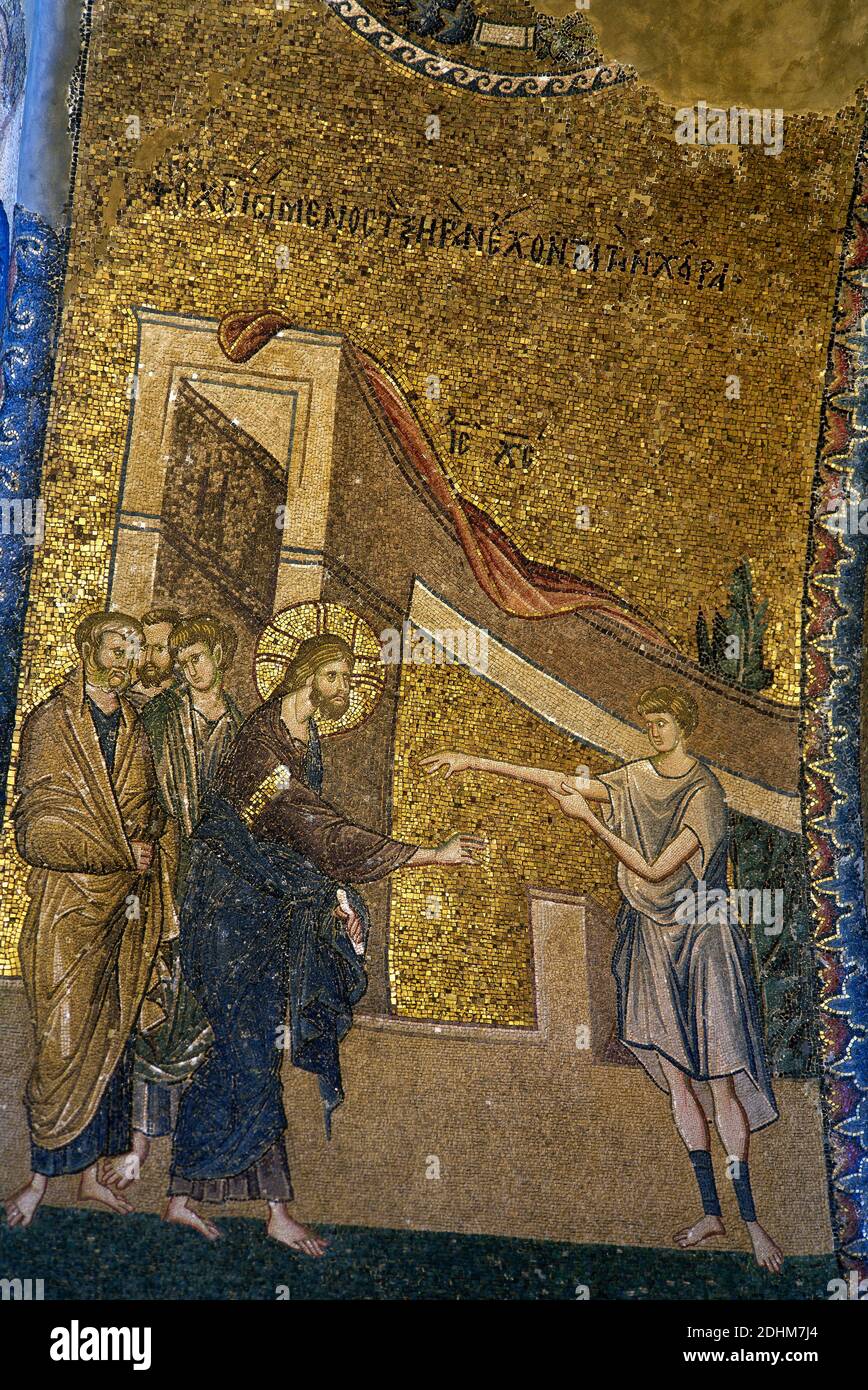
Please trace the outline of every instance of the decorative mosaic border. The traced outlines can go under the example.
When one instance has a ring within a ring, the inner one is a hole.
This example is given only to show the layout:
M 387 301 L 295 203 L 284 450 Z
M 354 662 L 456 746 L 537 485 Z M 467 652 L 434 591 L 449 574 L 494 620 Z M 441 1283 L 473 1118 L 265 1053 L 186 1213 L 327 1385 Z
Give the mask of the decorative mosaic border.
M 10 258 L 15 268 L 14 286 L 8 302 L 0 352 L 0 374 L 2 378 L 2 408 L 0 412 L 0 497 L 19 506 L 29 506 L 39 497 L 42 460 L 68 241 L 66 233 L 59 235 L 37 214 L 16 206 Z M 12 741 L 25 612 L 34 548 L 22 533 L 4 534 L 0 548 L 0 647 L 6 658 L 0 665 L 0 814 L 5 803 L 6 776 Z
M 71 240 L 68 225 L 57 231 L 38 213 L 16 204 L 11 231 L 10 261 L 15 271 L 1 318 L 3 329 L 0 344 L 0 495 L 20 502 L 40 497 L 44 447 L 61 316 L 64 281 Z M 6 658 L 0 665 L 0 823 L 5 811 L 9 765 L 13 739 L 26 610 L 34 550 L 21 535 L 4 536 L 0 552 L 0 649 Z M 73 196 L 84 95 L 84 76 L 91 33 L 92 0 L 84 0 L 79 23 L 79 56 L 66 103 L 71 148 L 68 177 L 69 206 Z M 35 51 L 39 23 L 49 29 L 55 20 L 44 15 L 28 38 L 30 52 Z M 54 172 L 46 177 L 61 178 L 54 150 L 47 156 Z M 40 121 L 39 103 L 35 103 L 34 124 Z M 4 276 L 1 293 L 6 294 L 8 281 Z
M 634 80 L 635 72 L 619 64 L 612 63 L 560 74 L 522 74 L 490 72 L 452 61 L 419 46 L 406 37 L 391 30 L 357 0 L 325 0 L 337 17 L 354 32 L 394 61 L 434 81 L 442 82 L 465 91 L 487 96 L 510 97 L 569 96 L 589 93 Z
M 864 829 L 860 783 L 860 699 L 865 581 L 868 574 L 868 535 L 842 536 L 828 525 L 842 481 L 868 495 L 868 126 L 860 145 L 837 290 L 816 466 L 803 639 L 803 808 L 811 863 L 815 943 L 821 987 L 820 1032 L 824 1055 L 823 1091 L 833 1220 L 838 1251 L 844 1265 L 868 1275 L 868 913 L 865 900 Z M 4 395 L 0 439 L 4 487 L 21 495 L 37 493 L 56 328 L 67 245 L 33 215 L 18 208 L 13 233 L 16 278 L 2 349 Z M 326 0 L 340 20 L 394 61 L 433 80 L 482 95 L 508 97 L 579 95 L 634 80 L 634 74 L 617 64 L 557 75 L 523 75 L 486 72 L 443 59 L 392 32 L 355 0 Z M 30 554 L 4 547 L 0 592 L 0 641 L 8 656 L 0 682 L 0 764 L 8 755 Z
M 803 636 L 802 681 L 803 810 L 811 871 L 814 938 L 820 984 L 819 1028 L 824 1066 L 822 1090 L 833 1225 L 839 1258 L 845 1269 L 868 1273 L 868 913 L 866 909 L 864 862 L 865 827 L 860 788 L 860 733 L 864 603 L 868 558 L 868 535 L 843 533 L 831 517 L 840 515 L 840 491 L 868 496 L 868 120 L 860 144 L 838 278 L 815 473 Z

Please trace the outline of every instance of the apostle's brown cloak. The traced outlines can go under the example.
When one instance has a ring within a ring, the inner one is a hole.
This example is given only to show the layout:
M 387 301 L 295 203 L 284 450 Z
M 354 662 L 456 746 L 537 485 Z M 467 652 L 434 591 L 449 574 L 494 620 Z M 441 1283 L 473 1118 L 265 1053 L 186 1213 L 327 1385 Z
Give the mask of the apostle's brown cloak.
M 23 980 L 35 1032 L 36 1056 L 26 1095 L 34 1143 L 51 1150 L 74 1140 L 92 1119 L 132 1030 L 160 1022 L 157 956 L 163 930 L 174 920 L 171 896 L 158 847 L 149 873 L 137 873 L 131 840 L 155 841 L 163 827 L 148 739 L 132 705 L 122 696 L 113 774 L 108 773 L 86 698 L 81 668 L 29 715 L 23 726 L 13 816 L 19 854 L 33 868 L 27 884 L 31 899 L 19 946 Z

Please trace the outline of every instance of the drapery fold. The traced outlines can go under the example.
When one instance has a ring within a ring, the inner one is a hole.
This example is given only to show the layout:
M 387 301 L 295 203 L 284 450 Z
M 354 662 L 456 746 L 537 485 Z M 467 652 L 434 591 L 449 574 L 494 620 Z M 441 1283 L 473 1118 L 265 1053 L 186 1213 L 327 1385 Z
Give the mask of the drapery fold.
M 448 513 L 480 589 L 508 615 L 532 619 L 577 612 L 610 619 L 642 640 L 673 650 L 671 641 L 631 605 L 607 588 L 565 571 L 527 558 L 485 511 L 461 496 L 449 479 L 432 444 L 391 375 L 370 355 L 348 341 L 345 347 L 369 387 L 403 453 L 440 508 Z M 246 363 L 279 332 L 293 326 L 291 320 L 279 311 L 268 310 L 234 311 L 224 316 L 218 327 L 218 341 L 225 355 L 234 363 Z

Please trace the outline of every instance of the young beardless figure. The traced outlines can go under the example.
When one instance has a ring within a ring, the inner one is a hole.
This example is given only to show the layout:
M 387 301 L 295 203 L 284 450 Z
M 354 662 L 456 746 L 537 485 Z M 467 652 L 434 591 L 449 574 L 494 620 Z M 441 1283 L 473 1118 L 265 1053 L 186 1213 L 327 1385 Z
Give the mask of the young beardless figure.
M 710 1154 L 710 1137 L 702 1096 L 710 1091 L 715 1127 L 726 1154 L 738 1205 L 760 1267 L 779 1273 L 783 1257 L 779 1247 L 757 1219 L 749 1168 L 750 1135 L 779 1117 L 770 1081 L 749 945 L 743 927 L 727 913 L 684 914 L 700 880 L 708 891 L 726 889 L 728 845 L 724 792 L 711 772 L 687 750 L 686 741 L 698 724 L 697 705 L 688 693 L 666 685 L 642 692 L 636 706 L 650 743 L 650 755 L 598 777 L 571 778 L 555 770 L 518 766 L 468 753 L 440 752 L 422 760 L 428 774 L 476 771 L 516 779 L 548 793 L 577 825 L 600 840 L 615 856 L 622 899 L 614 958 L 619 1038 L 639 1060 L 652 1080 L 669 1095 L 675 1126 L 688 1151 L 703 1208 L 701 1216 L 674 1236 L 683 1249 L 725 1233 Z

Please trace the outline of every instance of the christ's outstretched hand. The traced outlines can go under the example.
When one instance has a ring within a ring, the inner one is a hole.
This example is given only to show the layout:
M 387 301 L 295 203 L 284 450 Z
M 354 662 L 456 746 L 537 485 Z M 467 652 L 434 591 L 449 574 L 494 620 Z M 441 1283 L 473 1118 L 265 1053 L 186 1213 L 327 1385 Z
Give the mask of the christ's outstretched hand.
M 469 755 L 450 751 L 442 751 L 426 757 L 421 760 L 421 765 L 429 776 L 435 775 L 441 771 L 445 773 L 444 781 L 456 773 L 467 771 L 471 765 L 471 759 Z
M 454 835 L 437 848 L 435 861 L 438 865 L 451 866 L 473 865 L 479 862 L 474 856 L 486 848 L 486 842 L 483 837 L 464 833 Z
M 344 889 L 339 889 L 337 895 L 338 906 L 335 911 L 335 916 L 342 920 L 345 929 L 355 949 L 360 952 L 364 947 L 364 929 L 361 921 L 349 902 Z

